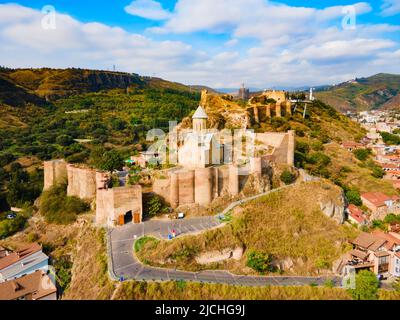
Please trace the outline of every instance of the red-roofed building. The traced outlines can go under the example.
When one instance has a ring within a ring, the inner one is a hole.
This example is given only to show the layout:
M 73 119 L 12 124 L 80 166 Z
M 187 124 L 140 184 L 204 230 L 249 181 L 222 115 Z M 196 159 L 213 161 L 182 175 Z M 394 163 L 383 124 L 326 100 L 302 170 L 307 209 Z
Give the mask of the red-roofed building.
M 29 274 L 39 270 L 46 272 L 48 271 L 48 256 L 43 253 L 41 245 L 35 243 L 21 250 L 13 252 L 6 252 L 0 259 L 0 283 L 9 280 L 15 279 L 27 274 Z
M 400 197 L 396 195 L 394 196 L 389 196 L 381 192 L 369 192 L 361 194 L 361 199 L 363 203 L 371 212 L 373 216 L 373 219 L 382 219 L 389 213 L 396 213 L 400 212 Z
M 353 204 L 350 204 L 347 209 L 348 217 L 349 221 L 358 225 L 366 225 L 368 222 L 367 216 L 364 214 L 362 210 Z

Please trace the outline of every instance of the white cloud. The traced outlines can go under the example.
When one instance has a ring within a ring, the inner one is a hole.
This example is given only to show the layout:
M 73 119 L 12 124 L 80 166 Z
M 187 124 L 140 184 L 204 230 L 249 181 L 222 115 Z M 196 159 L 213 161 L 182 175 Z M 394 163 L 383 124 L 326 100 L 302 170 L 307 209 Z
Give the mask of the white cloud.
M 125 7 L 125 11 L 130 14 L 133 15 L 152 20 L 163 20 L 167 19 L 171 17 L 171 13 L 167 10 L 163 10 L 161 3 L 151 0 L 134 0 L 132 3 Z
M 400 0 L 383 0 L 384 3 L 383 4 L 381 8 L 382 10 L 382 15 L 385 16 L 392 16 L 396 15 L 400 13 Z
M 108 26 L 100 23 L 81 23 L 68 15 L 56 14 L 56 30 L 46 30 L 42 28 L 41 23 L 43 16 L 41 12 L 13 4 L 10 5 L 0 5 L 0 17 L 14 17 L 7 20 L 0 19 L 0 42 L 2 46 L 0 57 L 2 64 L 13 67 L 22 67 L 26 66 L 39 67 L 45 66 L 54 67 L 82 67 L 104 69 L 110 68 L 114 64 L 123 70 L 147 74 L 157 73 L 164 74 L 171 68 L 177 68 L 183 63 L 191 63 L 197 59 L 199 55 L 193 50 L 191 46 L 179 41 L 155 41 L 142 35 L 129 33 L 121 28 Z
M 227 41 L 223 44 L 227 47 L 232 47 L 236 46 L 239 42 L 239 40 L 237 39 L 232 39 Z
M 344 81 L 355 76 L 366 76 L 380 72 L 400 73 L 399 56 L 399 43 L 387 38 L 390 33 L 398 32 L 400 27 L 387 24 L 358 24 L 355 30 L 343 30 L 341 25 L 342 7 L 338 6 L 322 9 L 291 7 L 261 0 L 245 0 L 233 0 L 219 1 L 203 0 L 199 1 L 179 0 L 174 11 L 160 28 L 160 39 L 168 39 L 168 32 L 183 33 L 202 31 L 226 33 L 230 40 L 220 43 L 210 42 L 209 46 L 202 44 L 197 49 L 195 40 L 192 46 L 181 41 L 155 40 L 147 35 L 128 32 L 122 28 L 109 26 L 97 22 L 83 23 L 65 14 L 56 14 L 57 30 L 45 30 L 41 28 L 42 12 L 14 4 L 0 5 L 0 60 L 2 65 L 13 67 L 75 67 L 99 69 L 111 68 L 115 64 L 118 70 L 162 77 L 169 80 L 192 84 L 199 84 L 222 87 L 238 86 L 243 82 L 250 86 L 259 87 L 316 85 Z M 358 3 L 357 12 L 367 12 L 371 9 L 366 3 Z M 246 38 L 252 38 L 248 43 Z

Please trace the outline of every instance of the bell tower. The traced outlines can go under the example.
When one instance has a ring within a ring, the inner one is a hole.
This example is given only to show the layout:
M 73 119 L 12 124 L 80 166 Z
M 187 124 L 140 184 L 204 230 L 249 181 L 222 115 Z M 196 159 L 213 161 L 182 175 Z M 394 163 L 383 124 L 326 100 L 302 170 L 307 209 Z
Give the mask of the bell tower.
M 192 118 L 193 120 L 193 132 L 197 134 L 202 134 L 206 133 L 207 127 L 207 121 L 208 117 L 204 109 L 200 106 L 199 106 Z

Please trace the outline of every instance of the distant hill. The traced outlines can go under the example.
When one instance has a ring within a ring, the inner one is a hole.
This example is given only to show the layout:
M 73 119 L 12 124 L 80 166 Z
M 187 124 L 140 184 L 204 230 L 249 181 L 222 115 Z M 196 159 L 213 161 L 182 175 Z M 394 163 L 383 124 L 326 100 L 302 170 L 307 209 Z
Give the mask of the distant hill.
M 26 126 L 31 120 L 35 120 L 36 115 L 59 107 L 62 101 L 66 99 L 75 99 L 73 103 L 79 107 L 85 99 L 99 100 L 96 96 L 89 98 L 84 95 L 96 94 L 101 92 L 107 95 L 111 103 L 116 103 L 116 100 L 129 93 L 129 98 L 124 100 L 138 101 L 134 96 L 145 93 L 149 93 L 153 90 L 159 91 L 172 90 L 171 94 L 187 96 L 187 94 L 196 94 L 205 88 L 212 92 L 216 92 L 210 88 L 199 86 L 190 86 L 154 77 L 146 77 L 131 73 L 71 68 L 67 69 L 53 69 L 49 68 L 31 69 L 15 69 L 0 67 L 0 129 L 11 127 Z M 116 89 L 119 92 L 111 92 Z M 115 97 L 114 101 L 111 97 Z
M 362 111 L 376 109 L 387 109 L 400 108 L 400 75 L 388 74 L 381 73 L 367 78 L 360 78 L 336 85 L 320 89 L 316 93 L 316 97 L 322 101 L 334 107 L 340 111 Z
M 20 105 L 25 102 L 42 103 L 44 99 L 48 101 L 52 101 L 73 95 L 115 89 L 126 89 L 130 87 L 141 88 L 166 88 L 185 91 L 200 91 L 195 87 L 191 87 L 178 83 L 167 81 L 159 78 L 147 77 L 142 77 L 136 74 L 117 72 L 80 69 L 51 69 L 47 68 L 37 69 L 8 69 L 4 68 L 0 70 L 0 102 L 13 105 Z

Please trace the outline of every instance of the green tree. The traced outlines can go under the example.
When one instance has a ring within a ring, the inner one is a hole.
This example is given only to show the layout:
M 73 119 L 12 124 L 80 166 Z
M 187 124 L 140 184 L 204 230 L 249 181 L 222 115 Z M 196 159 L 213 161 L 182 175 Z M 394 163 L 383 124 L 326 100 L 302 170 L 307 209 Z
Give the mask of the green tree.
M 62 146 L 69 146 L 74 143 L 74 140 L 71 136 L 67 135 L 61 135 L 56 138 L 56 143 Z
M 359 191 L 355 189 L 351 189 L 346 192 L 346 197 L 349 203 L 353 204 L 357 206 L 361 206 L 362 204 L 362 202 Z
M 378 294 L 379 282 L 376 275 L 372 272 L 367 270 L 362 270 L 356 275 L 355 284 L 355 288 L 349 290 L 354 300 L 375 300 L 378 298 Z
M 380 132 L 381 137 L 385 144 L 392 145 L 399 145 L 400 143 L 400 137 L 394 134 L 389 133 L 385 132 Z
M 384 222 L 389 224 L 394 223 L 400 223 L 400 215 L 396 215 L 392 213 L 388 214 L 384 219 Z
M 158 195 L 153 194 L 151 195 L 146 197 L 144 203 L 144 211 L 146 216 L 150 218 L 155 216 L 164 211 L 165 210 L 165 206 L 162 200 Z

